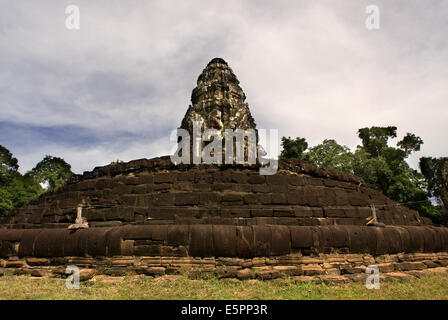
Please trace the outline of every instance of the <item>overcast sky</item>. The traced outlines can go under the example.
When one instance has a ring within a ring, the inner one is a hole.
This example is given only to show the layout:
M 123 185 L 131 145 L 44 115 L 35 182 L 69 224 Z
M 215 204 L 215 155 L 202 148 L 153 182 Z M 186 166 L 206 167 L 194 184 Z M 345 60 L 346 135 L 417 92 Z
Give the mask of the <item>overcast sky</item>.
M 224 57 L 239 79 L 258 128 L 279 128 L 279 136 L 306 137 L 311 146 L 331 137 L 353 149 L 359 142 L 356 132 L 360 127 L 397 125 L 400 138 L 409 131 L 424 139 L 423 149 L 410 160 L 414 167 L 420 156 L 448 156 L 448 1 L 375 1 L 297 1 L 166 1 L 60 1 L 0 0 L 0 144 L 6 147 L 18 158 L 21 172 L 29 170 L 47 154 L 64 158 L 77 174 L 120 158 L 126 161 L 169 154 L 169 135 L 180 123 L 190 102 L 191 91 L 204 67 L 214 57 Z M 371 3 L 380 8 L 380 30 L 369 30 L 365 27 L 366 7 Z M 67 30 L 65 9 L 68 4 L 78 5 L 80 10 L 80 30 Z

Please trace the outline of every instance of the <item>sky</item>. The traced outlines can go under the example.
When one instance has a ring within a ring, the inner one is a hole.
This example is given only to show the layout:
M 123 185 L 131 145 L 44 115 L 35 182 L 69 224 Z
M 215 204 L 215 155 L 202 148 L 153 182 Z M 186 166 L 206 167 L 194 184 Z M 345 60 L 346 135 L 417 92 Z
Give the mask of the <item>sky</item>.
M 199 75 L 212 58 L 220 57 L 226 60 L 240 81 L 258 128 L 279 130 L 279 136 L 305 137 L 312 147 L 329 137 L 353 149 L 360 143 L 356 131 L 362 127 L 394 125 L 398 127 L 398 140 L 410 131 L 424 139 L 423 149 L 410 158 L 410 164 L 416 168 L 420 156 L 448 156 L 448 122 L 448 1 L 389 0 L 311 1 L 233 1 L 197 0 L 125 1 L 0 0 L 0 144 L 7 148 L 18 158 L 21 173 L 31 170 L 46 154 L 64 158 L 78 174 L 118 159 L 125 161 L 167 155 L 172 149 L 170 134 L 180 123 L 190 103 L 191 92 Z M 77 5 L 80 11 L 80 30 L 71 30 L 66 27 L 67 5 Z M 377 5 L 380 15 L 380 29 L 366 29 L 365 22 L 369 15 L 366 11 L 367 5 Z

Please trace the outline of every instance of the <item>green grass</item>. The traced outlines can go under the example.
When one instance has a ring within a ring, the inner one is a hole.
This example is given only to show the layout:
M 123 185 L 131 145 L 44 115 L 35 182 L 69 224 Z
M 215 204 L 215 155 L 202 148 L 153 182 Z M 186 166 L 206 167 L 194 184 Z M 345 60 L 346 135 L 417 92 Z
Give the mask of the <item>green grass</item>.
M 418 279 L 384 282 L 379 290 L 368 290 L 363 283 L 351 283 L 335 285 L 329 284 L 305 283 L 296 283 L 291 279 L 285 279 L 281 281 L 263 281 L 253 280 L 234 283 L 221 281 L 215 278 L 196 280 L 192 280 L 185 276 L 153 278 L 134 276 L 127 276 L 118 281 L 110 282 L 114 278 L 99 276 L 93 281 L 82 283 L 80 290 L 68 290 L 65 286 L 65 280 L 50 278 L 34 278 L 27 276 L 17 276 L 7 275 L 0 278 L 0 299 L 121 299 L 197 299 L 201 300 L 212 299 L 331 299 L 448 299 L 448 274 L 430 274 Z

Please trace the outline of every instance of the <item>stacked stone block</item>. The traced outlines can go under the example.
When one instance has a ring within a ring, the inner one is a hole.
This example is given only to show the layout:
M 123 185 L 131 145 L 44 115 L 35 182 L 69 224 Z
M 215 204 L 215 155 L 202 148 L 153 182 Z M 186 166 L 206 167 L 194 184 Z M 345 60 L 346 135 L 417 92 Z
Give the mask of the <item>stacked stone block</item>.
M 354 225 L 363 226 L 375 207 L 379 222 L 389 225 L 423 225 L 427 222 L 415 211 L 407 208 L 389 199 L 380 193 L 365 186 L 360 178 L 331 170 L 317 168 L 308 163 L 297 161 L 281 161 L 279 173 L 271 176 L 260 176 L 257 166 L 222 167 L 204 166 L 175 166 L 165 157 L 97 168 L 93 171 L 77 177 L 58 191 L 44 194 L 40 198 L 28 205 L 15 211 L 11 219 L 3 226 L 9 228 L 63 228 L 74 222 L 77 205 L 83 202 L 86 206 L 83 213 L 92 227 L 102 227 L 130 224 L 216 224 L 248 226 L 253 225 Z

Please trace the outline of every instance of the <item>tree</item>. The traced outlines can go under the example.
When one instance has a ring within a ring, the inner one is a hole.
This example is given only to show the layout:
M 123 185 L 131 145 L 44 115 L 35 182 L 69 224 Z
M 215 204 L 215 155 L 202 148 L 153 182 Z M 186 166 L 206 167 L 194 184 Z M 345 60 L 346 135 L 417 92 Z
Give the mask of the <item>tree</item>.
M 435 198 L 438 202 L 438 203 L 443 205 L 443 210 L 445 219 L 448 219 L 448 183 L 447 178 L 446 171 L 448 167 L 448 157 L 435 158 L 429 157 L 421 157 L 419 163 L 420 169 L 425 178 L 427 182 L 427 189 L 430 196 Z
M 305 155 L 305 159 L 319 166 L 325 168 L 332 168 L 349 173 L 353 173 L 353 162 L 354 158 L 352 153 L 348 147 L 340 145 L 334 140 L 330 139 L 325 139 L 322 143 L 311 148 L 309 150 Z
M 45 191 L 40 185 L 32 176 L 28 174 L 22 175 L 20 173 L 16 173 L 13 179 L 9 185 L 0 187 L 0 216 L 4 216 L 8 214 L 11 209 L 21 207 L 25 205 L 32 200 L 36 199 L 37 197 Z
M 58 157 L 54 157 L 46 155 L 42 161 L 41 161 L 31 170 L 30 175 L 34 177 L 40 184 L 48 185 L 48 190 L 50 191 L 55 190 L 61 187 L 73 174 L 71 170 L 71 166 L 63 159 Z
M 397 127 L 393 126 L 385 127 L 376 127 L 374 126 L 370 128 L 362 128 L 358 130 L 358 136 L 362 141 L 362 145 L 363 149 L 369 153 L 373 157 L 377 157 L 381 156 L 382 152 L 387 148 L 387 143 L 390 138 L 394 138 L 397 136 L 396 133 Z
M 17 171 L 19 167 L 17 159 L 13 157 L 12 153 L 6 148 L 1 145 L 0 146 L 0 186 L 5 185 L 9 183 L 13 177 L 13 176 Z
M 14 180 L 9 189 L 12 194 L 13 204 L 14 208 L 22 207 L 31 201 L 35 199 L 41 194 L 45 191 L 41 186 L 34 178 L 30 173 L 23 175 L 18 175 Z
M 412 153 L 420 150 L 423 140 L 414 134 L 408 133 L 399 141 L 395 147 L 389 145 L 390 140 L 397 137 L 397 126 L 381 127 L 373 126 L 369 128 L 362 128 L 358 130 L 358 136 L 363 144 L 357 146 L 355 152 L 351 152 L 349 148 L 338 144 L 335 140 L 327 139 L 320 144 L 305 151 L 308 146 L 304 138 L 291 139 L 283 137 L 282 142 L 283 149 L 281 158 L 294 157 L 309 161 L 321 167 L 328 168 L 333 168 L 357 175 L 363 179 L 369 187 L 378 190 L 392 199 L 420 212 L 422 216 L 430 217 L 435 223 L 442 223 L 441 207 L 432 205 L 428 198 L 428 190 L 447 190 L 440 187 L 444 184 L 441 179 L 442 175 L 440 167 L 435 182 L 425 180 L 425 176 L 409 166 L 406 160 Z M 434 169 L 428 170 L 431 173 Z M 448 195 L 446 202 L 448 204 Z
M 404 181 L 397 176 L 408 174 L 409 167 L 405 161 L 405 159 L 409 154 L 405 151 L 399 148 L 390 147 L 388 144 L 390 138 L 394 138 L 397 136 L 396 132 L 397 128 L 393 126 L 387 127 L 380 127 L 362 128 L 358 130 L 358 137 L 362 140 L 362 145 L 358 146 L 355 152 L 354 173 L 364 179 L 369 186 L 382 192 L 389 196 L 389 190 L 395 181 Z
M 442 222 L 440 208 L 436 206 L 432 206 L 428 199 L 427 184 L 423 175 L 410 167 L 406 160 L 412 152 L 419 151 L 423 141 L 421 138 L 411 133 L 407 133 L 405 137 L 397 143 L 397 147 L 393 147 L 389 146 L 389 139 L 398 137 L 396 133 L 397 128 L 393 126 L 387 127 L 375 127 L 359 129 L 358 136 L 362 141 L 362 145 L 357 147 L 355 154 L 355 160 L 354 173 L 364 179 L 369 187 L 381 191 L 391 199 L 404 204 L 409 207 L 418 211 L 423 216 L 430 217 L 433 221 L 438 223 Z
M 18 160 L 14 158 L 10 151 L 1 145 L 0 148 L 0 216 L 4 216 L 8 214 L 11 209 L 20 207 L 25 205 L 32 200 L 36 198 L 45 191 L 40 184 L 48 184 L 50 190 L 56 189 L 63 185 L 72 174 L 70 165 L 66 163 L 63 159 L 55 157 L 47 156 L 30 171 L 24 175 L 18 172 Z
M 393 174 L 387 162 L 384 158 L 377 157 L 377 158 L 371 156 L 371 154 L 359 146 L 354 154 L 353 165 L 353 172 L 364 180 L 368 186 L 372 188 L 380 191 L 386 194 L 390 184 L 392 183 L 390 178 Z
M 31 175 L 27 174 L 23 176 L 18 172 L 19 165 L 17 160 L 8 149 L 0 145 L 0 216 L 4 216 L 8 214 L 11 209 L 23 206 L 40 195 L 43 191 L 39 184 L 35 181 Z
M 17 172 L 18 168 L 18 159 L 14 158 L 11 152 L 6 148 L 0 145 L 0 216 L 3 216 L 7 214 L 9 210 L 13 208 L 14 204 L 12 194 L 9 188 Z
M 414 134 L 408 133 L 407 133 L 405 137 L 400 141 L 397 144 L 400 148 L 404 150 L 407 155 L 409 155 L 414 151 L 419 151 L 422 144 L 423 144 L 423 140 L 419 137 L 415 136 Z
M 428 190 L 431 196 L 438 198 L 440 201 L 440 197 L 446 183 L 444 175 L 444 170 L 448 165 L 448 157 L 435 158 L 431 157 L 421 157 L 419 163 L 420 169 L 422 173 L 425 177 L 428 183 Z
M 287 137 L 282 137 L 282 145 L 283 149 L 280 155 L 280 159 L 286 159 L 291 158 L 304 159 L 304 153 L 305 151 L 308 147 L 308 143 L 307 143 L 305 138 L 302 138 L 298 137 L 294 139 L 291 139 L 291 137 L 285 138 Z
M 8 189 L 2 186 L 0 186 L 0 217 L 3 216 L 7 215 L 7 214 L 11 208 L 12 209 L 14 206 L 13 202 L 12 195 Z

